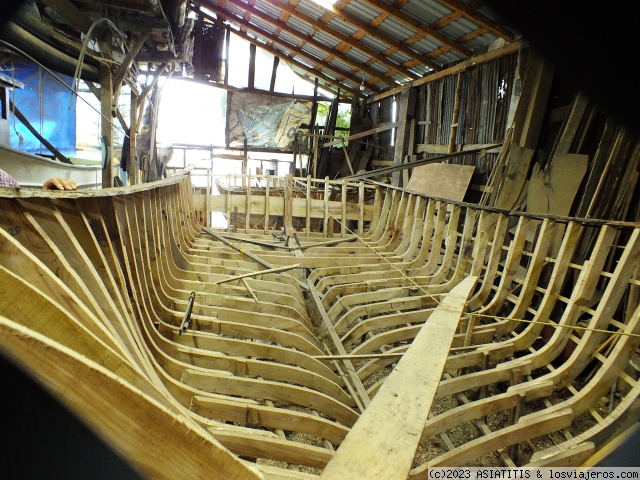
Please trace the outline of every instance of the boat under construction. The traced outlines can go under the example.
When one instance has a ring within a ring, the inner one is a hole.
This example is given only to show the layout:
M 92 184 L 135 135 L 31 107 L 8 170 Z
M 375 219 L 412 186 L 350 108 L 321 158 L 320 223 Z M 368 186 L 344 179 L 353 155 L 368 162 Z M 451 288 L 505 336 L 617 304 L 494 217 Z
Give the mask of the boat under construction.
M 0 412 L 5 479 L 63 478 L 101 480 L 426 480 L 441 467 L 539 468 L 608 466 L 622 450 L 636 466 L 640 434 L 640 138 L 636 73 L 630 39 L 614 34 L 637 31 L 636 18 L 612 4 L 596 12 L 585 2 L 556 2 L 534 17 L 546 2 L 440 0 L 25 0 L 21 9 L 0 8 L 0 180 L 12 187 L 0 187 Z M 80 188 L 70 191 L 43 190 L 51 177 L 70 177 Z M 97 457 L 86 451 L 96 440 Z
M 238 192 L 219 197 L 208 206 L 223 213 L 235 204 L 242 214 L 280 216 L 280 229 L 260 228 L 211 227 L 202 223 L 188 170 L 156 182 L 132 187 L 68 192 L 5 189 L 0 202 L 0 322 L 2 351 L 59 398 L 130 464 L 147 478 L 303 478 L 428 478 L 429 469 L 438 466 L 494 466 L 511 467 L 593 465 L 600 453 L 639 423 L 640 227 L 629 223 L 520 213 L 440 199 L 374 182 L 308 180 L 288 175 L 279 195 L 257 202 Z M 342 201 L 304 197 L 308 189 L 351 191 Z

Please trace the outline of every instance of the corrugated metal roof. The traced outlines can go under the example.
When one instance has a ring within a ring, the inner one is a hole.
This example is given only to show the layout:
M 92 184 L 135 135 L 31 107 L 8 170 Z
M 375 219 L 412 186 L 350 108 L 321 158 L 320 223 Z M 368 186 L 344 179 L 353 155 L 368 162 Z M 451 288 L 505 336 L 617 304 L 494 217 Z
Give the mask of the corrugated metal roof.
M 328 26 L 348 36 L 354 35 L 359 29 L 359 28 L 335 16 L 332 20 L 327 23 L 327 27 Z
M 399 43 L 401 43 L 407 39 L 412 37 L 418 33 L 416 29 L 408 26 L 394 17 L 388 17 L 377 26 L 376 30 L 382 33 L 387 37 Z
M 314 33 L 313 38 L 322 44 L 327 46 L 333 49 L 342 42 L 333 36 L 328 34 L 323 31 L 319 30 Z
M 225 0 L 224 8 L 232 18 L 249 18 L 252 25 L 273 34 L 279 26 L 278 48 L 285 49 L 301 45 L 300 37 L 304 39 L 303 52 L 324 65 L 321 72 L 329 78 L 342 78 L 341 90 L 356 95 L 362 94 L 359 89 L 364 74 L 366 83 L 375 77 L 380 79 L 374 84 L 368 83 L 366 93 L 407 82 L 441 69 L 446 65 L 466 59 L 476 51 L 483 51 L 499 37 L 509 42 L 516 38 L 509 29 L 498 23 L 497 16 L 491 14 L 485 6 L 476 8 L 475 3 L 458 0 L 409 0 L 398 8 L 393 0 L 351 0 L 337 7 L 309 0 L 257 0 L 252 4 L 244 0 Z M 194 0 L 204 5 L 217 4 L 215 0 Z M 325 86 L 335 91 L 339 85 Z M 295 58 L 302 61 L 302 55 Z
M 296 5 L 296 9 L 305 14 L 316 19 L 320 18 L 324 15 L 326 11 L 321 7 L 317 4 L 311 1 L 306 0 L 302 0 Z
M 343 12 L 347 13 L 366 23 L 368 23 L 372 20 L 378 17 L 382 12 L 379 8 L 372 5 L 365 1 L 361 0 L 353 0 L 344 7 Z

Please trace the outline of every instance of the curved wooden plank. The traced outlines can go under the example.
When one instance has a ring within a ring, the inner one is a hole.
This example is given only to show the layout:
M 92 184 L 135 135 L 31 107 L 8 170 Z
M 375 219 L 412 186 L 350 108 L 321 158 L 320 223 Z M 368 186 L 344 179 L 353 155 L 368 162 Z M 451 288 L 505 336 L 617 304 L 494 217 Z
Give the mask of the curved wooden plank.
M 153 478 L 169 480 L 179 478 L 187 471 L 196 478 L 208 478 L 248 480 L 262 478 L 261 474 L 243 463 L 204 431 L 186 418 L 175 415 L 145 393 L 105 368 L 33 331 L 0 317 L 0 329 L 2 340 L 2 350 L 40 382 L 52 391 L 84 421 L 97 431 L 122 455 L 143 474 Z M 149 441 L 151 430 L 154 437 L 164 439 L 150 447 Z M 144 428 L 131 428 L 132 425 L 144 425 Z
M 374 478 L 397 479 L 406 479 L 419 441 L 421 432 L 431 406 L 450 344 L 467 300 L 477 280 L 473 277 L 468 277 L 446 296 L 435 310 L 406 353 L 399 362 L 374 399 L 353 427 L 319 478 L 342 479 L 370 479 Z

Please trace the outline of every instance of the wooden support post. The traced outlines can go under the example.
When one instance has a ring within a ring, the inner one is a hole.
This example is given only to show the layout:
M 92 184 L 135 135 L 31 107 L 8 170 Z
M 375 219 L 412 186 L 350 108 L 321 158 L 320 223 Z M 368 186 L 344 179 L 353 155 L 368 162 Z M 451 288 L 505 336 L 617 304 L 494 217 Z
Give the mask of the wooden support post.
M 130 116 L 129 139 L 129 160 L 127 166 L 127 176 L 129 185 L 134 185 L 138 184 L 137 153 L 137 137 L 138 125 L 137 121 L 138 117 L 138 98 L 132 89 L 130 96 Z
M 307 176 L 306 193 L 306 218 L 305 227 L 306 237 L 310 236 L 310 232 L 311 228 L 310 229 L 311 217 L 311 176 L 309 175 Z
M 271 183 L 272 179 L 269 173 L 266 180 L 265 195 L 265 234 L 267 234 L 269 230 L 270 216 L 270 191 Z
M 251 175 L 249 171 L 247 173 L 247 183 L 245 201 L 245 210 L 246 208 L 245 217 L 245 233 L 248 233 L 251 227 L 250 225 L 251 215 Z
M 317 179 L 317 169 L 319 157 L 319 149 L 320 137 L 314 137 L 313 140 L 314 147 L 313 152 L 313 177 Z
M 259 300 L 256 295 L 252 288 L 249 285 L 246 280 L 246 278 L 242 278 L 241 281 L 246 289 L 252 297 L 253 299 L 256 303 L 260 303 Z
M 343 238 L 346 237 L 347 227 L 347 207 L 346 209 L 347 201 L 347 180 L 343 178 L 342 185 L 342 190 L 341 195 L 342 199 L 341 206 L 342 207 L 341 214 L 341 235 Z
M 364 231 L 364 210 L 365 196 L 364 183 L 359 181 L 358 198 L 358 235 L 363 235 Z
M 227 187 L 225 191 L 226 216 L 227 220 L 227 232 L 231 231 L 231 193 L 230 191 L 231 187 L 230 183 L 231 179 L 230 175 L 227 175 Z
M 226 30 L 225 33 L 225 53 L 224 76 L 224 86 L 226 91 L 229 84 L 229 68 L 230 48 L 231 28 L 227 25 L 225 25 Z M 228 139 L 228 134 L 227 137 Z
M 211 205 L 210 207 L 211 199 L 211 181 L 212 171 L 210 168 L 206 170 L 207 172 L 207 181 L 205 201 L 205 210 L 206 210 L 205 214 L 204 225 L 208 227 L 211 226 Z
M 323 229 L 323 236 L 326 237 L 328 236 L 329 214 L 329 203 L 330 189 L 329 178 L 330 177 L 326 176 L 324 182 L 324 206 Z
M 100 70 L 100 83 L 101 87 L 100 91 L 101 111 L 101 138 L 103 161 L 102 187 L 105 188 L 113 187 L 113 126 L 110 120 L 113 118 L 112 111 L 113 87 L 111 73 L 108 67 L 102 67 Z
M 233 209 L 233 225 L 232 229 L 233 233 L 237 233 L 237 224 L 238 214 L 238 210 L 236 206 L 234 206 Z
M 276 79 L 278 65 L 279 65 L 280 58 L 278 56 L 274 56 L 271 79 L 270 84 L 270 92 L 274 92 Z
M 248 75 L 248 89 L 252 91 L 255 87 L 255 80 L 256 58 L 256 45 L 250 42 L 249 49 L 250 49 Z
M 293 219 L 293 174 L 287 174 L 285 180 L 285 192 L 284 215 L 284 219 L 285 235 L 293 235 L 294 230 L 292 221 Z
M 343 139 L 341 146 L 345 156 L 345 160 L 349 169 L 351 175 L 354 175 L 355 173 L 350 159 Z
M 464 70 L 459 72 L 457 76 L 457 83 L 454 101 L 452 123 L 450 131 L 450 135 L 448 149 L 448 153 L 452 153 L 456 151 L 455 144 L 456 146 L 455 139 L 457 133 L 459 117 L 460 102 L 463 79 Z
M 417 89 L 413 88 L 409 88 L 401 93 L 398 97 L 398 126 L 396 133 L 394 155 L 394 166 L 400 166 L 403 162 L 408 150 L 409 136 L 411 121 L 414 115 L 415 107 L 415 98 Z M 399 186 L 401 180 L 399 171 L 394 171 L 392 175 L 392 185 Z
M 242 171 L 241 170 L 242 178 L 242 187 L 245 188 L 246 186 L 246 176 L 248 169 L 248 142 L 246 138 L 244 139 L 243 150 Z
M 417 120 L 414 118 L 412 118 L 410 123 L 409 132 L 409 139 L 407 151 L 407 155 L 405 157 L 406 162 L 409 162 L 413 160 L 415 152 L 415 136 L 417 124 Z M 403 175 L 403 185 L 408 185 L 409 180 L 411 176 L 413 169 L 402 169 Z

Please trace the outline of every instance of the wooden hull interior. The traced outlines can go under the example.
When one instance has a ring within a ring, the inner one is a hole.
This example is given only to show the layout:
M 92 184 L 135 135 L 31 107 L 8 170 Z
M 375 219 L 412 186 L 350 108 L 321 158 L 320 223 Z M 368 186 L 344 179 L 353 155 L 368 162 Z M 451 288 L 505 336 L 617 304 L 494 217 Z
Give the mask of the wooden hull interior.
M 344 195 L 292 195 L 310 188 L 307 179 L 288 178 L 281 196 L 235 193 L 205 200 L 194 198 L 188 171 L 158 182 L 129 188 L 70 192 L 6 191 L 0 195 L 0 350 L 55 395 L 147 478 L 270 479 L 353 478 L 426 479 L 431 466 L 576 466 L 593 464 L 613 440 L 639 423 L 640 226 L 622 223 L 527 215 L 436 199 L 378 184 L 346 183 L 313 185 L 316 189 L 337 188 Z M 205 211 L 272 217 L 257 227 L 213 229 L 199 221 Z

